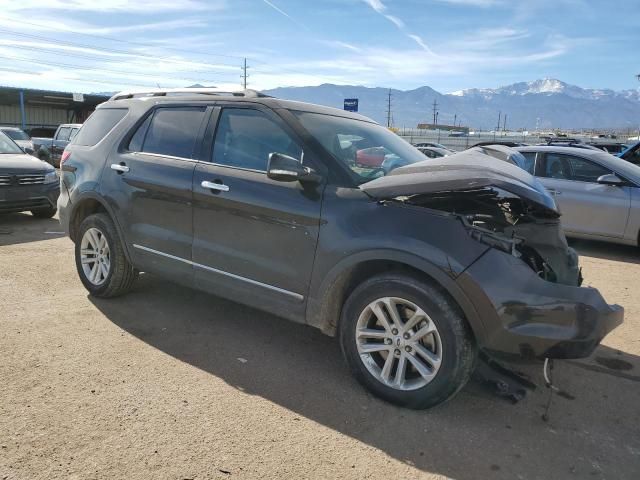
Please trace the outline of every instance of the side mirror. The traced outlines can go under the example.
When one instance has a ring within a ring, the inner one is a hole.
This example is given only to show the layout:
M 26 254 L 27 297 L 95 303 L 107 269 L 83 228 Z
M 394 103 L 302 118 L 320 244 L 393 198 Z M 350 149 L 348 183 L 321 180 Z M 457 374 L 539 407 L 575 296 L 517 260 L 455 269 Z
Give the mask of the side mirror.
M 271 153 L 269 156 L 267 171 L 267 177 L 274 180 L 286 182 L 300 181 L 301 182 L 319 183 L 322 177 L 312 169 L 303 165 L 300 160 L 280 153 Z
M 624 181 L 614 174 L 607 174 L 601 176 L 597 179 L 597 183 L 605 185 L 616 186 L 620 186 L 624 184 Z
M 24 147 L 23 150 L 26 154 L 33 155 L 35 152 L 35 150 L 29 147 Z

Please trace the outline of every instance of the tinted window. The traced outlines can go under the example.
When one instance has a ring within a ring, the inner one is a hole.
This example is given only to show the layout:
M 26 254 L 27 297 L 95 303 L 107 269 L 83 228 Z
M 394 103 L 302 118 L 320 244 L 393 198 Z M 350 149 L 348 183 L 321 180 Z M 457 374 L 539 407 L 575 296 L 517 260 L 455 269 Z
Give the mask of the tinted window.
M 570 180 L 588 182 L 596 182 L 598 177 L 611 173 L 611 171 L 599 165 L 587 160 L 573 156 L 557 154 L 546 154 L 545 159 L 544 177 Z
M 150 123 L 152 115 L 149 115 L 145 120 L 138 128 L 133 136 L 132 136 L 128 146 L 128 150 L 136 152 L 141 152 L 146 132 Z
M 523 168 L 524 169 L 528 172 L 533 175 L 534 174 L 535 164 L 536 153 L 534 152 L 522 152 L 520 153 L 524 156 L 525 160 Z
M 176 108 L 160 108 L 154 113 L 144 140 L 142 151 L 145 152 L 185 158 L 192 158 L 193 153 L 201 124 L 205 114 L 205 107 L 180 107 Z
M 76 145 L 89 146 L 95 145 L 102 140 L 127 113 L 127 109 L 98 109 L 87 119 L 75 137 L 71 137 Z
M 68 127 L 64 127 L 59 130 L 57 137 L 56 135 L 56 140 L 60 140 L 65 141 L 69 139 L 70 131 L 71 129 Z
M 220 118 L 217 129 L 212 161 L 219 164 L 262 171 L 266 171 L 269 154 L 276 152 L 300 159 L 302 151 L 298 144 L 273 120 L 264 113 L 257 110 L 245 109 L 223 109 Z

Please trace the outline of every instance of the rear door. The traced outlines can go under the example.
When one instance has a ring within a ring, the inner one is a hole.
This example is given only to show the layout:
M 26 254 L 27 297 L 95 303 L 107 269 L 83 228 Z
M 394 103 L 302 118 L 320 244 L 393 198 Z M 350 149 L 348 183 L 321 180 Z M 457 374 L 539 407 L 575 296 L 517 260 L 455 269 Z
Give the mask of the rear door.
M 60 159 L 62 152 L 64 148 L 68 143 L 70 139 L 72 131 L 72 127 L 60 127 L 52 141 L 51 148 L 51 158 L 57 164 Z
M 194 232 L 193 257 L 196 284 L 215 293 L 294 319 L 302 317 L 319 231 L 322 194 L 322 185 L 306 186 L 298 182 L 281 182 L 269 179 L 266 174 L 269 153 L 275 152 L 287 154 L 311 166 L 310 159 L 303 157 L 302 143 L 284 121 L 270 109 L 260 106 L 240 107 L 234 104 L 220 108 L 212 118 L 208 131 L 211 144 L 208 153 L 208 161 L 199 163 L 196 168 L 193 181 L 194 199 Z
M 132 129 L 119 151 L 113 152 L 106 164 L 101 183 L 104 196 L 117 206 L 120 224 L 123 228 L 135 265 L 142 270 L 168 275 L 177 281 L 188 284 L 192 280 L 191 253 L 193 235 L 192 208 L 192 179 L 205 120 L 210 111 L 206 106 L 160 106 L 154 109 Z
M 623 237 L 629 214 L 631 198 L 630 188 L 626 186 L 613 186 L 598 184 L 597 179 L 601 176 L 613 172 L 599 164 L 585 158 L 568 154 L 544 153 L 539 171 L 540 180 L 554 197 L 562 213 L 561 222 L 566 232 L 608 237 Z

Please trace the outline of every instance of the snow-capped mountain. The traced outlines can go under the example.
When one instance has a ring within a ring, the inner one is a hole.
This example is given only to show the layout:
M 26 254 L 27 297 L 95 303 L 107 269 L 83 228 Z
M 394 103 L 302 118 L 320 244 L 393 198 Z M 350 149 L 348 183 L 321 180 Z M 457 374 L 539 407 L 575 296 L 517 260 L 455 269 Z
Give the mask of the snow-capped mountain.
M 437 101 L 438 123 L 451 125 L 454 120 L 475 129 L 495 129 L 499 113 L 507 116 L 507 127 L 512 129 L 525 128 L 532 129 L 537 125 L 541 128 L 624 128 L 637 129 L 640 124 L 640 90 L 615 91 L 607 89 L 585 89 L 550 77 L 529 82 L 521 82 L 493 89 L 467 89 L 443 95 L 427 86 L 408 91 L 392 90 L 392 108 L 394 124 L 398 126 L 415 127 L 416 123 L 431 122 L 433 118 L 433 101 Z M 360 112 L 382 123 L 386 121 L 388 89 L 324 84 L 316 87 L 291 87 L 279 88 L 264 92 L 278 97 L 315 103 L 342 108 L 344 98 L 359 98 Z

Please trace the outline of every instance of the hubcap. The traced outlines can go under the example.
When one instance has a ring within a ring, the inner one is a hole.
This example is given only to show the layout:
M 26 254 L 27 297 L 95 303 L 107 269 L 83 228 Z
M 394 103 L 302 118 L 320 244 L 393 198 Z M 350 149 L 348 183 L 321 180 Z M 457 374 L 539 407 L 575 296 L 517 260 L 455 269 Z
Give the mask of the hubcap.
M 356 339 L 358 352 L 363 363 L 369 372 L 379 381 L 389 387 L 400 390 L 414 390 L 425 386 L 434 379 L 440 367 L 442 359 L 442 344 L 436 325 L 422 309 L 410 301 L 396 297 L 384 297 L 370 303 L 359 316 L 356 327 Z
M 85 233 L 82 238 L 80 247 L 82 268 L 85 276 L 92 284 L 98 286 L 105 282 L 110 270 L 110 249 L 106 237 L 101 231 L 96 228 L 90 228 Z

